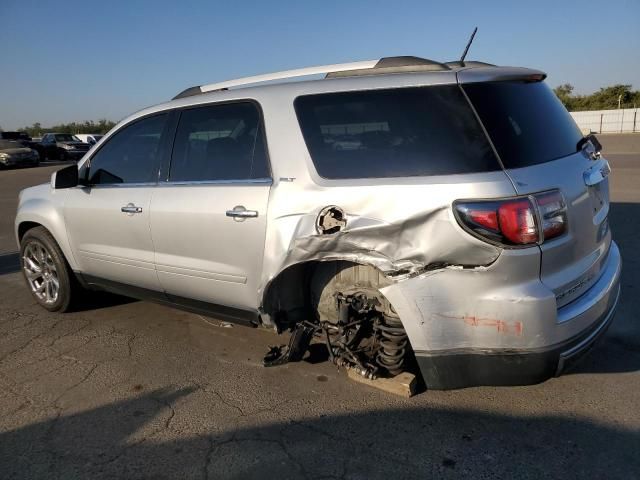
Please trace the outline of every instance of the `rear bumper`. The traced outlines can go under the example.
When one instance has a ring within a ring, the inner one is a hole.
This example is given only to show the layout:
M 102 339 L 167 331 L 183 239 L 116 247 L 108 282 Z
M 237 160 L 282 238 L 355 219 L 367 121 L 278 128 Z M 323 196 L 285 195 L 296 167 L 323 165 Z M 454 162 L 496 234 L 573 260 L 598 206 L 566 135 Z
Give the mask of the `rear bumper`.
M 537 384 L 560 374 L 589 352 L 606 331 L 612 322 L 619 295 L 619 285 L 614 304 L 606 314 L 588 330 L 568 341 L 535 351 L 464 352 L 458 353 L 432 354 L 422 353 L 415 356 L 428 388 L 440 390 L 461 388 L 484 385 L 491 386 L 511 386 Z
M 429 303 L 437 306 L 428 311 L 423 306 L 419 326 L 423 331 L 423 337 L 415 334 L 415 321 L 403 318 L 409 314 L 402 303 L 420 305 L 420 298 L 410 297 L 412 289 L 405 289 L 400 296 L 392 291 L 388 296 L 393 304 L 400 303 L 400 313 L 413 345 L 412 330 L 418 346 L 422 342 L 427 348 L 414 347 L 417 361 L 428 389 L 451 389 L 482 385 L 502 386 L 534 384 L 560 374 L 590 350 L 604 334 L 613 319 L 620 293 L 621 258 L 616 244 L 612 242 L 605 267 L 598 281 L 584 294 L 569 304 L 558 309 L 555 304 L 555 297 L 539 285 L 534 288 L 526 283 L 519 284 L 515 277 L 510 288 L 522 290 L 518 299 L 505 298 L 504 287 L 487 288 L 485 280 L 482 284 L 476 280 L 486 274 L 493 280 L 497 273 L 489 271 L 477 272 L 475 276 L 450 273 L 457 281 L 457 289 L 470 291 L 459 309 L 441 313 L 442 303 L 451 309 L 459 306 L 434 295 L 429 296 Z M 424 286 L 433 291 L 438 276 L 433 276 Z M 451 287 L 445 276 L 441 274 L 439 287 Z M 472 316 L 468 310 L 471 305 L 478 312 Z M 425 338 L 438 341 L 428 343 Z M 446 344 L 447 348 L 437 348 Z M 499 264 L 495 269 L 500 272 Z

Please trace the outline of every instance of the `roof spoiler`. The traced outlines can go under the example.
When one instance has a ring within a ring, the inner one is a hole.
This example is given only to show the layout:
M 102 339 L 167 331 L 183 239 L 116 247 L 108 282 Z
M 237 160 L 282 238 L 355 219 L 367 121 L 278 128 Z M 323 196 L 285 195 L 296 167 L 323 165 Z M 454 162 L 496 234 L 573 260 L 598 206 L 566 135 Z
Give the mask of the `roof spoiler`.
M 374 60 L 309 67 L 246 77 L 198 86 L 189 87 L 178 94 L 173 99 L 178 99 L 215 91 L 221 91 L 233 88 L 256 84 L 305 77 L 315 75 L 325 75 L 325 78 L 331 78 L 398 73 L 407 73 L 445 71 L 450 71 L 456 69 L 468 69 L 459 71 L 459 77 L 464 72 L 479 69 L 483 70 L 490 69 L 496 65 L 475 61 L 456 61 L 443 63 L 428 59 L 412 56 L 394 56 Z M 532 75 L 543 75 L 538 81 L 543 80 L 547 75 L 536 70 L 520 69 L 528 72 Z

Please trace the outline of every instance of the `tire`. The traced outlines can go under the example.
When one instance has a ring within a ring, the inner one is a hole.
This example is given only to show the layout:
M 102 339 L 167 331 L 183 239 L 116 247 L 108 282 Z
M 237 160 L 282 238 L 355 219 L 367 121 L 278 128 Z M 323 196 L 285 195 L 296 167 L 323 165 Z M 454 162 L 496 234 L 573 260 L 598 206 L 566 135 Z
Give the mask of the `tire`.
M 58 157 L 60 161 L 66 161 L 67 159 L 67 155 L 65 151 L 61 149 L 59 150 L 58 151 Z
M 63 254 L 53 236 L 43 227 L 37 227 L 27 231 L 21 240 L 20 247 L 21 254 L 20 259 L 22 271 L 27 285 L 33 297 L 39 305 L 51 312 L 65 312 L 69 310 L 73 301 L 77 298 L 80 287 Z M 57 291 L 54 292 L 57 280 Z

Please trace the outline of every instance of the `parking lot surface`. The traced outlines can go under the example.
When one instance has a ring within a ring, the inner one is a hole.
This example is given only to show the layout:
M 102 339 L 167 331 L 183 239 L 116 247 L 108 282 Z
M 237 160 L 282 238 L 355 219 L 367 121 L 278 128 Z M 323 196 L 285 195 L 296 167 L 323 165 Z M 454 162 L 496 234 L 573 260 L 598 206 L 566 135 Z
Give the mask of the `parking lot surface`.
M 503 388 L 480 387 L 454 391 L 429 391 L 407 400 L 354 383 L 330 364 L 309 361 L 266 369 L 260 362 L 269 345 L 285 343 L 286 339 L 264 330 L 228 326 L 218 320 L 147 303 L 108 295 L 93 295 L 79 311 L 63 315 L 47 313 L 33 302 L 19 271 L 13 224 L 18 190 L 45 181 L 60 166 L 0 171 L 0 478 L 155 478 L 451 478 L 465 476 L 471 478 L 640 478 L 640 135 L 600 136 L 612 166 L 610 224 L 623 256 L 622 297 L 617 316 L 602 343 L 572 372 L 535 386 Z

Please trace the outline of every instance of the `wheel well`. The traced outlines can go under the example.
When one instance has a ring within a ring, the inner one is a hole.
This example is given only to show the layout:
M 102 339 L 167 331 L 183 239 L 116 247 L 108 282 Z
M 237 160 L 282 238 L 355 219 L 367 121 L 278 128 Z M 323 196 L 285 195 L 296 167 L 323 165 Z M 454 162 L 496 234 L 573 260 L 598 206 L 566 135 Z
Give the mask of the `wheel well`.
M 337 304 L 334 298 L 336 292 L 348 292 L 363 291 L 371 295 L 380 297 L 382 307 L 386 312 L 391 308 L 389 303 L 377 290 L 392 283 L 381 271 L 370 265 L 338 260 L 339 261 L 313 261 L 296 264 L 285 269 L 268 285 L 263 298 L 263 310 L 279 328 L 285 328 L 303 320 L 337 318 Z
M 26 222 L 21 222 L 18 227 L 18 239 L 20 242 L 28 230 L 30 230 L 34 228 L 42 226 L 41 224 L 35 222 L 25 221 Z

